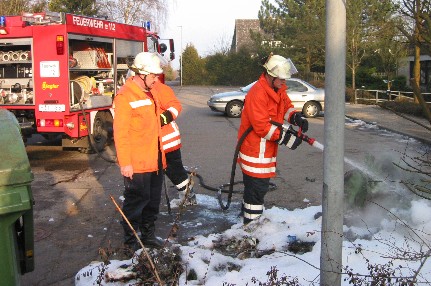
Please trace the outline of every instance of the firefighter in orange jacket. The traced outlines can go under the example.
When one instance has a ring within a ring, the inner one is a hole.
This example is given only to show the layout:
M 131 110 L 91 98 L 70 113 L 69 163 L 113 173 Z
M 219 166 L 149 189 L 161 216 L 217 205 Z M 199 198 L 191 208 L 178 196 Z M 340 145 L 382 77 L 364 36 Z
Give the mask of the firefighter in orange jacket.
M 172 89 L 166 85 L 158 81 L 153 88 L 159 90 L 162 95 L 161 100 L 163 112 L 161 115 L 162 137 L 163 150 L 165 151 L 167 166 L 165 172 L 168 177 L 175 185 L 179 193 L 179 202 L 182 203 L 184 201 L 184 205 L 196 205 L 197 203 L 196 196 L 191 184 L 187 198 L 184 200 L 187 186 L 190 182 L 189 176 L 182 163 L 181 150 L 181 140 L 179 128 L 175 121 L 182 109 L 181 103 L 176 97 Z
M 158 56 L 152 53 L 142 52 L 135 57 L 133 64 L 130 68 L 135 72 L 135 76 L 129 78 L 119 91 L 114 100 L 115 111 L 114 126 L 114 136 L 119 166 L 124 179 L 125 190 L 122 210 L 136 231 L 140 230 L 143 244 L 149 247 L 161 247 L 164 243 L 155 236 L 155 221 L 159 212 L 163 178 L 163 170 L 166 166 L 165 155 L 162 148 L 162 138 L 160 116 L 162 112 L 160 99 L 162 95 L 153 87 L 158 79 L 158 74 L 162 73 Z M 132 231 L 124 220 L 122 222 L 125 235 L 124 244 L 134 250 L 140 249 L 139 245 Z
M 193 185 L 190 184 L 190 179 L 187 170 L 183 167 L 181 152 L 180 148 L 182 148 L 179 128 L 175 121 L 182 109 L 181 103 L 176 97 L 173 90 L 168 86 L 157 80 L 153 88 L 157 90 L 161 95 L 161 107 L 164 112 L 160 115 L 162 130 L 162 142 L 166 157 L 167 165 L 165 173 L 174 184 L 179 193 L 178 204 L 191 205 L 196 205 L 197 203 L 196 195 L 193 189 Z M 189 192 L 185 200 L 186 189 L 189 184 Z M 132 71 L 129 75 L 130 77 L 135 73 Z
M 299 146 L 301 140 L 290 133 L 285 129 L 280 128 L 270 122 L 273 121 L 282 124 L 285 119 L 292 124 L 301 127 L 303 132 L 308 131 L 308 122 L 301 113 L 296 111 L 287 93 L 286 79 L 290 78 L 293 73 L 297 72 L 291 60 L 278 55 L 270 55 L 266 60 L 263 66 L 265 71 L 248 93 L 245 99 L 238 136 L 239 139 L 247 129 L 252 128 L 251 132 L 245 138 L 241 145 L 238 159 L 243 175 L 244 189 L 242 210 L 244 225 L 259 217 L 263 212 L 264 198 L 269 189 L 270 178 L 276 175 L 276 158 L 279 145 L 285 145 L 294 150 Z

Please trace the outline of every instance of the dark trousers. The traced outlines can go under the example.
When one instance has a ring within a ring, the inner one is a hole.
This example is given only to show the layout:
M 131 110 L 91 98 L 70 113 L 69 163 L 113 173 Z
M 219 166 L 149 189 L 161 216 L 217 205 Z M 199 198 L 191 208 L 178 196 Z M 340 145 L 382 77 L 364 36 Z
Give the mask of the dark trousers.
M 171 152 L 164 154 L 166 155 L 167 167 L 165 171 L 166 175 L 177 188 L 180 192 L 181 191 L 185 190 L 188 180 L 188 174 L 186 170 L 183 165 L 182 160 L 180 148 Z
M 253 177 L 243 173 L 244 192 L 243 197 L 243 207 L 242 207 L 244 219 L 244 223 L 248 223 L 259 216 L 263 213 L 264 198 L 269 189 L 270 178 L 259 178 Z
M 159 171 L 146 173 L 133 173 L 133 180 L 124 176 L 124 183 L 125 187 L 124 196 L 124 200 L 122 210 L 132 226 L 136 230 L 146 224 L 153 224 L 157 217 L 161 200 L 162 185 L 163 179 L 163 171 L 160 169 Z M 125 221 L 121 221 L 126 235 L 130 233 L 131 231 L 129 227 Z

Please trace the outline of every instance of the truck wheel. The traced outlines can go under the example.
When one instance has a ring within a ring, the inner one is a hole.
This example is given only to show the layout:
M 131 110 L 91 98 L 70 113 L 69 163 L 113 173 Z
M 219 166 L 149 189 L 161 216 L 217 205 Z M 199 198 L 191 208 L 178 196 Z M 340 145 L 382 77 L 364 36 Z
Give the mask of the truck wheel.
M 113 120 L 112 116 L 109 112 L 105 112 L 99 111 L 96 115 L 94 119 L 93 125 L 93 129 L 91 147 L 95 149 L 99 152 L 103 151 L 106 146 L 112 143 L 113 139 L 112 138 Z

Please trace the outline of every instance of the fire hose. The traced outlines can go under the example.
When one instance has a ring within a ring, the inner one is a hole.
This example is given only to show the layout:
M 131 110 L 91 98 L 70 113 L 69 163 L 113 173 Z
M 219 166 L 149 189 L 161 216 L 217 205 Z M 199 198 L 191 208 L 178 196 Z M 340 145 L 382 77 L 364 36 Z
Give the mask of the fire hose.
M 231 175 L 229 184 L 224 184 L 217 188 L 206 185 L 203 180 L 202 176 L 195 172 L 192 174 L 197 177 L 200 181 L 200 185 L 208 190 L 217 191 L 217 197 L 220 207 L 224 210 L 229 209 L 234 191 L 233 190 L 234 185 L 238 184 L 243 182 L 235 182 L 235 177 L 237 160 L 240 148 L 243 142 L 248 135 L 253 129 L 251 125 L 242 135 L 239 139 L 236 146 L 232 164 Z M 296 130 L 289 124 L 284 124 L 274 121 L 270 121 L 270 123 L 288 132 L 301 140 L 306 142 L 310 145 L 314 145 L 315 139 L 308 136 L 302 132 L 302 127 Z M 107 158 L 100 153 L 94 145 L 94 140 L 89 132 L 88 137 L 89 143 L 101 158 L 109 162 L 114 163 L 117 161 L 111 158 Z M 227 192 L 228 196 L 226 206 L 223 202 L 222 195 L 223 192 Z M 83 107 L 81 102 L 79 102 L 82 113 L 85 121 L 86 116 L 85 111 Z M 276 185 L 270 182 L 270 189 L 276 189 Z M 226 191 L 225 187 L 230 187 Z M 188 171 L 189 175 L 192 172 Z M 166 184 L 165 186 L 165 193 L 166 191 Z
M 231 176 L 229 186 L 228 196 L 226 205 L 224 205 L 222 198 L 222 191 L 221 187 L 218 191 L 217 198 L 220 206 L 223 210 L 227 210 L 230 206 L 233 193 L 233 187 L 235 183 L 234 180 L 237 161 L 238 156 L 240 148 L 243 142 L 249 133 L 253 130 L 251 125 L 242 135 L 238 141 L 236 147 L 233 160 L 231 172 Z M 301 128 L 297 131 L 289 124 L 284 124 L 273 121 L 270 121 L 270 123 L 276 126 L 285 130 L 296 137 L 306 142 L 312 146 L 316 139 L 309 137 L 303 133 Z

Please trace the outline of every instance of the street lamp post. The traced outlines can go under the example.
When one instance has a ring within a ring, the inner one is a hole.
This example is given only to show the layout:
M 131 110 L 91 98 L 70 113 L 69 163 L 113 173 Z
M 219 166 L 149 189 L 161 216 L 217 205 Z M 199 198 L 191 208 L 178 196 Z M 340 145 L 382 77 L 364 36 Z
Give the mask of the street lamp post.
M 180 60 L 180 84 L 182 87 L 183 83 L 183 53 L 182 36 L 182 26 L 178 26 L 180 29 L 180 47 L 181 51 Z

